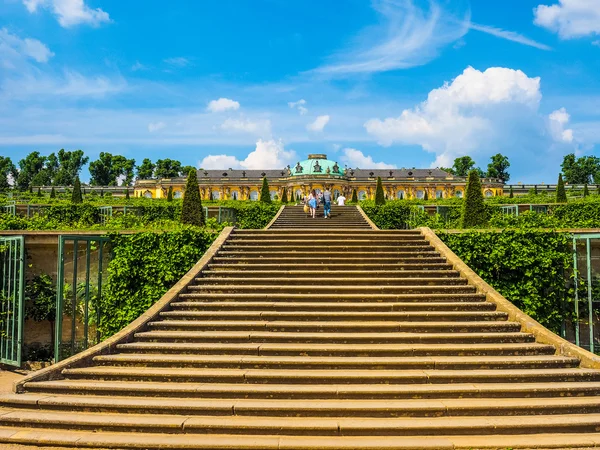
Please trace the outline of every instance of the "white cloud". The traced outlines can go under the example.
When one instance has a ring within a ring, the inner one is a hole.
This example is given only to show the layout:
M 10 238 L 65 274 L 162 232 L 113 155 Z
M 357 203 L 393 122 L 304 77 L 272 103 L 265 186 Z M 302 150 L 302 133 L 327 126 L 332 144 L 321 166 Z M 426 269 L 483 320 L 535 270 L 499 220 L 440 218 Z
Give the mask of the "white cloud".
M 163 62 L 171 66 L 182 68 L 188 66 L 190 63 L 189 59 L 188 59 L 184 57 L 170 57 L 172 58 L 167 58 L 163 60 Z
M 549 128 L 552 136 L 556 141 L 569 143 L 573 142 L 573 129 L 565 129 L 565 127 L 569 122 L 570 116 L 564 107 L 560 109 L 553 111 L 549 116 Z
M 540 5 L 534 8 L 534 23 L 539 26 L 543 27 L 557 33 L 563 39 L 571 39 L 591 35 L 600 34 L 600 1 L 596 0 L 559 0 L 557 4 L 547 5 Z
M 29 38 L 22 39 L 15 35 L 10 33 L 5 27 L 0 30 L 0 56 L 4 62 L 11 61 L 11 66 L 15 68 L 14 60 L 18 58 L 27 57 L 33 59 L 39 63 L 45 63 L 54 55 L 45 44 L 38 40 Z
M 148 131 L 151 133 L 158 131 L 166 127 L 166 125 L 165 123 L 161 121 L 162 122 L 152 122 L 148 124 Z
M 352 148 L 346 148 L 342 150 L 343 155 L 340 159 L 350 167 L 356 167 L 364 169 L 393 169 L 397 167 L 391 164 L 387 164 L 383 162 L 374 162 L 372 156 L 364 155 L 362 151 Z
M 286 151 L 282 140 L 257 140 L 256 147 L 244 160 L 239 160 L 233 156 L 221 154 L 222 155 L 209 155 L 198 163 L 199 167 L 206 169 L 223 169 L 227 168 L 260 169 L 277 169 L 282 168 L 294 162 L 296 158 L 296 153 L 292 150 Z
M 504 39 L 540 49 L 545 50 L 552 50 L 552 48 L 547 45 L 538 42 L 521 35 L 515 32 L 493 27 L 471 23 L 470 26 L 471 29 L 495 36 Z
M 350 74 L 379 72 L 412 67 L 422 65 L 435 58 L 443 47 L 462 38 L 469 30 L 470 14 L 468 9 L 457 12 L 445 10 L 439 0 L 429 0 L 427 9 L 420 9 L 413 0 L 373 0 L 373 6 L 382 17 L 380 25 L 372 27 L 364 32 L 357 40 L 357 44 L 334 57 L 332 63 L 316 68 L 314 72 L 330 76 L 341 76 Z M 379 40 L 373 41 L 374 36 Z
M 256 134 L 269 134 L 271 130 L 271 124 L 269 120 L 261 120 L 253 121 L 249 119 L 245 118 L 237 119 L 227 118 L 221 125 L 221 129 L 228 131 L 244 132 Z
M 452 82 L 430 92 L 426 101 L 411 109 L 404 110 L 399 116 L 383 119 L 372 119 L 365 123 L 365 129 L 384 145 L 395 143 L 407 145 L 418 145 L 437 156 L 433 166 L 451 166 L 454 158 L 467 154 L 486 157 L 501 150 L 520 158 L 528 154 L 534 158 L 542 157 L 542 149 L 547 150 L 555 140 L 548 141 L 548 119 L 538 112 L 541 95 L 539 78 L 531 78 L 521 71 L 504 68 L 490 68 L 483 72 L 469 67 Z M 557 113 L 553 122 L 564 125 L 564 116 Z
M 288 102 L 288 106 L 293 109 L 297 109 L 299 111 L 300 115 L 305 115 L 308 113 L 308 109 L 305 107 L 306 103 L 305 99 L 301 99 L 296 102 Z
M 231 99 L 225 98 L 220 98 L 217 100 L 213 100 L 208 103 L 207 110 L 211 112 L 222 112 L 230 110 L 238 110 L 240 107 L 240 103 Z
M 107 23 L 111 21 L 109 14 L 99 8 L 93 9 L 86 5 L 84 0 L 22 0 L 25 6 L 30 13 L 35 13 L 40 7 L 50 9 L 57 17 L 59 24 L 65 28 L 81 24 L 87 24 L 97 27 L 103 23 Z
M 316 118 L 314 122 L 310 123 L 306 126 L 307 130 L 317 132 L 322 132 L 330 120 L 330 116 L 328 115 L 321 115 Z

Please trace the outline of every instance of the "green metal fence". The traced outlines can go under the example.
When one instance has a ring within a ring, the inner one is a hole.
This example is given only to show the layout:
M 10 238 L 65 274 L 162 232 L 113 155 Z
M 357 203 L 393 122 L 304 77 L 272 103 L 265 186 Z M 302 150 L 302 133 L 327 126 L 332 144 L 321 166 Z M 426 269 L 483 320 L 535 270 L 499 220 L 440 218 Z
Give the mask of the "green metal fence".
M 16 214 L 16 202 L 14 201 L 7 201 L 5 205 L 1 205 L 0 208 L 0 212 L 11 215 L 15 216 Z
M 99 206 L 100 223 L 104 226 L 111 217 L 112 219 L 113 211 L 113 207 L 111 206 L 101 206 L 100 208 Z
M 9 237 L 0 237 L 0 251 L 1 289 L 0 296 L 0 363 L 20 367 L 23 338 L 24 309 L 25 263 L 24 240 L 23 236 L 11 236 Z
M 101 315 L 102 290 L 106 280 L 107 268 L 110 257 L 110 239 L 106 236 L 63 235 L 59 237 L 58 260 L 57 295 L 56 333 L 55 342 L 55 361 L 57 362 L 96 344 L 100 341 L 98 326 Z
M 37 214 L 37 215 L 41 215 L 45 212 L 46 206 L 42 205 L 37 205 L 27 204 L 27 217 L 30 218 L 34 215 Z
M 501 205 L 500 210 L 503 214 L 510 215 L 518 216 L 519 214 L 519 209 L 518 205 L 510 205 L 508 206 L 502 206 Z
M 530 205 L 530 211 L 533 212 L 543 214 L 548 214 L 549 209 L 548 206 L 549 205 Z

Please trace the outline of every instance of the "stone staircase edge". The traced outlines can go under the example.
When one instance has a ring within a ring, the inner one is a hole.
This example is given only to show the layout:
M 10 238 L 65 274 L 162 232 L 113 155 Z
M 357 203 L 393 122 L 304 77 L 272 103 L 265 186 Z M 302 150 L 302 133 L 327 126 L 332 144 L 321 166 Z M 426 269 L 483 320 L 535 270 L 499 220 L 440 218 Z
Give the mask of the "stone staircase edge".
M 267 225 L 264 229 L 267 230 L 272 226 L 279 217 L 284 210 L 286 205 L 281 205 L 281 206 L 276 214 L 273 218 Z
M 379 230 L 379 227 L 369 218 L 360 205 L 356 205 L 357 210 L 358 210 L 361 215 L 370 226 L 373 230 Z
M 86 350 L 57 363 L 28 375 L 13 383 L 13 393 L 23 393 L 25 383 L 37 381 L 46 381 L 58 378 L 64 369 L 75 367 L 90 361 L 95 356 L 108 353 L 118 345 L 126 342 L 136 333 L 140 331 L 149 322 L 156 319 L 161 312 L 186 289 L 189 284 L 193 282 L 201 271 L 208 266 L 212 259 L 231 234 L 235 227 L 225 227 L 197 263 L 170 289 L 151 307 L 135 320 L 114 335 L 102 342 Z
M 499 311 L 508 313 L 510 320 L 522 324 L 522 332 L 534 334 L 537 342 L 554 346 L 559 355 L 578 358 L 582 367 L 596 369 L 600 369 L 600 357 L 560 337 L 523 312 L 486 282 L 461 259 L 428 227 L 419 228 L 425 238 L 452 266 L 476 288 L 477 292 L 485 295 L 487 301 L 494 303 Z

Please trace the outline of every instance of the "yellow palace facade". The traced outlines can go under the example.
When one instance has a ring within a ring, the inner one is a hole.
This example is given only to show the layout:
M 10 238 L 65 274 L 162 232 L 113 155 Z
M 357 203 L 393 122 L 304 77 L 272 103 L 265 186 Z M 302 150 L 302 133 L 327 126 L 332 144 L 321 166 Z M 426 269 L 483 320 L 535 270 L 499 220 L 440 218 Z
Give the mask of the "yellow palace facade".
M 267 178 L 272 198 L 280 199 L 285 188 L 288 198 L 292 201 L 309 194 L 313 189 L 318 192 L 328 188 L 335 198 L 343 194 L 349 201 L 355 189 L 359 200 L 374 199 L 377 179 L 381 177 L 386 199 L 423 199 L 463 197 L 467 180 L 463 177 L 457 177 L 439 169 L 354 169 L 340 166 L 336 161 L 330 160 L 323 154 L 310 154 L 306 160 L 280 170 L 254 170 L 232 169 L 210 170 L 199 169 L 197 173 L 202 200 L 258 200 L 263 178 Z M 174 198 L 181 198 L 185 189 L 186 178 L 173 178 L 172 179 L 138 180 L 134 187 L 136 197 L 157 198 L 166 198 L 169 188 L 172 187 Z M 500 180 L 483 178 L 482 183 L 483 194 L 487 197 L 503 195 L 503 184 Z

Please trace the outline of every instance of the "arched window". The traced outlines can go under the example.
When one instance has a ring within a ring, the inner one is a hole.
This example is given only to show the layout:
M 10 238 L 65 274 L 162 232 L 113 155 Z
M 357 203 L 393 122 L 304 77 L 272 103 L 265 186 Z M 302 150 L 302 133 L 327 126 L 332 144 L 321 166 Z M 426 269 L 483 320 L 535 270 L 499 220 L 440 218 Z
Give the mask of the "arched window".
M 182 191 L 178 191 L 180 190 L 173 192 L 173 198 L 178 199 L 182 198 L 183 196 L 183 195 Z
M 151 191 L 147 190 L 146 190 L 143 195 L 146 198 L 151 198 L 153 197 Z
M 458 198 L 462 198 L 463 196 L 463 192 L 462 190 L 458 190 L 455 192 L 455 196 Z
M 419 199 L 423 199 L 424 197 L 424 190 L 419 189 L 419 190 L 416 191 L 416 197 Z
M 302 190 L 301 189 L 297 189 L 295 193 L 296 198 L 295 198 L 297 201 L 302 200 L 303 196 L 304 195 Z
M 486 190 L 485 193 L 485 197 L 493 197 L 493 191 L 489 190 Z
M 365 200 L 367 196 L 366 191 L 362 190 L 358 192 L 358 200 Z
M 436 198 L 438 198 L 439 199 L 444 197 L 444 194 L 443 190 L 436 190 Z
M 231 199 L 235 200 L 239 200 L 240 198 L 239 192 L 236 190 L 232 191 L 231 190 L 231 195 L 230 193 Z
M 315 191 L 317 195 L 321 193 L 322 191 L 320 189 L 316 188 Z
M 250 194 L 250 200 L 255 201 L 257 201 L 259 197 L 258 191 L 251 191 Z
M 211 192 L 211 199 L 214 200 L 219 200 L 220 198 L 220 192 L 216 190 Z
M 405 199 L 406 197 L 405 191 L 403 190 L 398 190 L 396 193 L 396 198 L 399 199 Z
M 271 200 L 277 200 L 278 198 L 278 192 L 273 190 L 269 192 L 271 193 L 270 194 Z
M 333 194 L 333 199 L 336 200 L 337 200 L 337 199 L 341 194 L 341 193 L 338 189 L 334 189 Z

